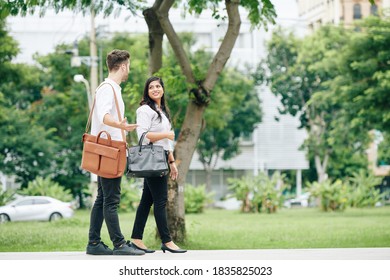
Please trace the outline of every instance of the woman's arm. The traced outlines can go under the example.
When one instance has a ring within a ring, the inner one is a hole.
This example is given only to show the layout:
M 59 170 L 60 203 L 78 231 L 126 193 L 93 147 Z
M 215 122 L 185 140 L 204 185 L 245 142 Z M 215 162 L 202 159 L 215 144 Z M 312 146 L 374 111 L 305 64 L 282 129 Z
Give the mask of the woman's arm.
M 175 136 L 173 129 L 172 131 L 164 132 L 149 132 L 146 134 L 146 138 L 148 138 L 153 144 L 153 142 L 167 138 L 170 140 L 174 140 L 174 136 Z
M 170 164 L 175 162 L 175 159 L 172 151 L 169 151 L 168 158 L 168 163 L 170 163 Z

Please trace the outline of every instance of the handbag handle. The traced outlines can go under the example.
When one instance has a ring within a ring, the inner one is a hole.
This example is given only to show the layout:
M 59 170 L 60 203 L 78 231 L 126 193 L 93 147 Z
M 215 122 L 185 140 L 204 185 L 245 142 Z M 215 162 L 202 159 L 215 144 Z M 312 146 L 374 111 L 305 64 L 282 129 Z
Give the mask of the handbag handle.
M 146 132 L 145 132 L 142 134 L 138 144 L 140 146 L 142 146 L 143 141 L 145 137 L 148 132 L 147 130 Z
M 97 91 L 102 85 L 106 84 L 110 85 L 113 90 L 114 98 L 118 116 L 118 119 L 121 123 L 122 119 L 120 112 L 119 106 L 114 87 L 109 83 L 103 83 L 99 85 L 99 87 L 95 90 Z M 96 99 L 96 95 L 95 95 L 92 107 L 89 114 L 88 121 L 87 121 L 85 133 L 88 133 L 91 123 L 92 114 L 95 106 Z M 123 142 L 127 142 L 126 141 L 125 135 L 123 129 L 121 129 L 122 139 L 123 137 Z M 107 132 L 105 133 L 108 135 L 109 135 Z
M 107 136 L 108 145 L 111 146 L 111 135 L 106 131 L 100 131 L 96 138 L 96 142 L 97 144 L 99 140 L 102 133 L 105 133 Z
M 141 152 L 142 146 L 143 141 L 146 135 L 149 131 L 149 130 L 147 131 L 142 134 L 138 144 L 139 148 L 139 152 Z M 148 144 L 151 145 L 152 149 L 153 152 L 153 143 L 151 142 Z

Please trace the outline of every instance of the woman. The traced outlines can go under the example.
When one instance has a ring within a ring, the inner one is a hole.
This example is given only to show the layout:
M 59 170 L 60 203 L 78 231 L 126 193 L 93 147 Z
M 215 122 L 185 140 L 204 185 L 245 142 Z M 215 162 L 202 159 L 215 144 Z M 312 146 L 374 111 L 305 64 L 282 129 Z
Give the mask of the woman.
M 143 145 L 151 142 L 156 145 L 163 146 L 169 163 L 171 179 L 176 180 L 178 176 L 178 170 L 175 163 L 172 141 L 174 140 L 174 132 L 172 129 L 169 111 L 164 98 L 164 84 L 161 78 L 157 77 L 151 77 L 146 81 L 142 100 L 140 106 L 137 110 L 137 132 L 139 140 L 143 133 L 148 132 L 145 136 Z M 161 248 L 163 252 L 168 251 L 174 253 L 184 253 L 186 250 L 181 249 L 172 241 L 168 227 L 167 220 L 166 208 L 168 188 L 167 182 L 168 176 L 162 177 L 145 178 L 143 192 L 134 223 L 132 235 L 132 243 L 136 248 L 148 253 L 156 252 L 153 250 L 149 250 L 142 241 L 145 226 L 150 210 L 151 205 L 154 204 L 154 215 L 157 226 L 162 242 Z

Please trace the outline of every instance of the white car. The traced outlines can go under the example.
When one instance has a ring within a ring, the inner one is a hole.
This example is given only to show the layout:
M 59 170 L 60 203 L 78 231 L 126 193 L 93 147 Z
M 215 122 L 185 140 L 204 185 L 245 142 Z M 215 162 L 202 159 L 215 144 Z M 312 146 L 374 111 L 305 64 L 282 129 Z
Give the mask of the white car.
M 47 196 L 23 196 L 25 197 L 20 197 L 4 206 L 0 206 L 0 223 L 3 223 L 11 221 L 31 221 L 35 220 L 44 221 L 50 221 L 57 220 L 63 218 L 68 218 L 72 217 L 74 212 L 71 206 L 71 203 L 67 203 Z
M 295 198 L 287 200 L 284 202 L 284 206 L 288 208 L 297 207 L 308 207 L 312 205 L 309 205 L 310 196 L 310 192 L 306 192 Z

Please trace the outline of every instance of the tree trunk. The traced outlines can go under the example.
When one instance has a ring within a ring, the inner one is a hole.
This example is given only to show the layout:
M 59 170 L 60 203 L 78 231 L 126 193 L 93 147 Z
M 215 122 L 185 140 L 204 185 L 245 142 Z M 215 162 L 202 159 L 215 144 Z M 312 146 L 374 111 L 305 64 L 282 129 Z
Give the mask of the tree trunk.
M 216 166 L 220 155 L 219 151 L 216 151 L 216 148 L 215 148 L 208 159 L 204 157 L 203 158 L 202 152 L 199 151 L 199 148 L 198 151 L 199 155 L 200 153 L 200 160 L 203 165 L 203 168 L 206 174 L 206 192 L 210 193 L 211 191 L 212 193 L 212 173 Z M 204 130 L 201 130 L 201 134 L 202 132 Z
M 156 12 L 154 7 L 147 9 L 143 11 L 143 15 L 148 26 L 149 34 L 149 75 L 152 75 L 158 71 L 162 66 L 162 57 L 163 53 L 162 48 L 163 38 L 164 32 L 157 18 Z
M 326 123 L 322 115 L 316 115 L 314 119 L 309 119 L 309 137 L 313 139 L 314 144 L 313 149 L 315 154 L 314 156 L 316 171 L 317 171 L 318 181 L 320 183 L 326 180 L 328 177 L 327 173 L 326 173 L 329 156 L 329 151 L 323 144 L 323 139 L 327 128 Z M 324 150 L 324 155 L 322 162 L 321 159 L 320 150 Z M 310 106 L 307 106 L 307 116 L 310 116 Z
M 211 183 L 212 173 L 213 169 L 209 167 L 204 169 L 206 174 L 206 192 L 210 193 L 212 190 L 212 181 Z
M 167 209 L 168 215 L 168 223 L 172 238 L 176 241 L 181 242 L 185 239 L 186 234 L 185 229 L 185 225 L 184 190 L 184 186 L 192 157 L 195 150 L 196 144 L 200 134 L 202 120 L 205 106 L 199 106 L 192 102 L 190 102 L 187 107 L 186 115 L 184 120 L 178 140 L 175 147 L 175 156 L 179 174 L 177 181 L 170 180 L 168 191 L 168 205 Z
M 327 153 L 324 157 L 324 159 L 321 163 L 321 159 L 319 155 L 315 155 L 315 164 L 318 178 L 318 182 L 320 183 L 324 181 L 328 178 L 328 176 L 326 172 L 329 155 Z

